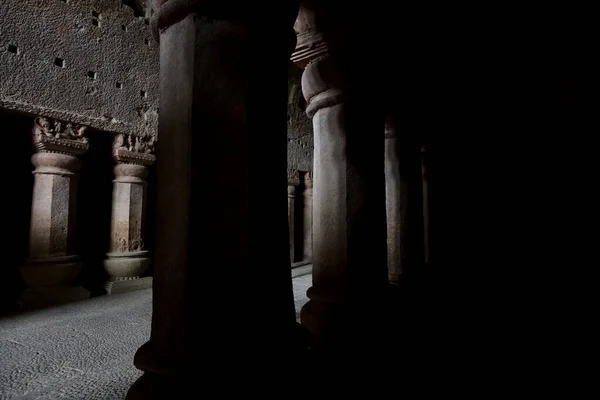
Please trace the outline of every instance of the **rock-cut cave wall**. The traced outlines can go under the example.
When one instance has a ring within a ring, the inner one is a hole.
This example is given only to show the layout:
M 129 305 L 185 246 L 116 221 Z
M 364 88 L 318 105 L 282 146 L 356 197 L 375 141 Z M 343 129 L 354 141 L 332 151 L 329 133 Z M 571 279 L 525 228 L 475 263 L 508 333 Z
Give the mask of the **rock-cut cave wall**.
M 119 0 L 2 0 L 0 6 L 0 108 L 82 124 L 100 130 L 139 136 L 156 134 L 158 117 L 159 81 L 158 45 L 153 38 L 147 18 Z

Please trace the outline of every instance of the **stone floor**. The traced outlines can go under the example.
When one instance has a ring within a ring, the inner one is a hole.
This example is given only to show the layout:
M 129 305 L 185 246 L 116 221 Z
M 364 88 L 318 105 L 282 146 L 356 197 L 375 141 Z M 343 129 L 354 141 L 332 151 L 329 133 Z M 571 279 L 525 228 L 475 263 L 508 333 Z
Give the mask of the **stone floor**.
M 141 373 L 133 365 L 133 356 L 138 347 L 148 339 L 150 331 L 151 309 L 151 289 L 136 292 L 100 297 L 85 301 L 0 319 L 0 400 L 16 399 L 31 400 L 35 399 L 52 400 L 57 399 L 104 400 L 123 399 L 128 388 Z M 292 270 L 297 317 L 300 308 L 307 300 L 305 293 L 311 283 L 311 264 Z

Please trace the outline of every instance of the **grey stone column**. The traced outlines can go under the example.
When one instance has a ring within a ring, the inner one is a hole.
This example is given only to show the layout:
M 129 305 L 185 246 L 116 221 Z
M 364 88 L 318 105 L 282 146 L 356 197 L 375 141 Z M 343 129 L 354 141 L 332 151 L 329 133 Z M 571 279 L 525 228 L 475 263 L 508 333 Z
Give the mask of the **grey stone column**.
M 303 228 L 304 232 L 303 249 L 303 261 L 312 261 L 313 253 L 313 189 L 312 172 L 306 172 L 304 176 L 303 210 Z
M 77 173 L 80 167 L 80 158 L 88 149 L 88 143 L 85 137 L 85 127 L 41 117 L 36 117 L 33 129 L 33 141 L 36 152 L 32 157 L 34 179 L 30 235 L 29 258 L 21 268 L 21 274 L 27 287 L 21 299 L 23 307 L 32 308 L 82 299 L 89 297 L 89 292 L 76 282 L 82 268 L 78 257 L 75 253 L 75 226 L 77 179 Z
M 379 334 L 383 300 L 388 284 L 386 268 L 385 217 L 385 197 L 383 167 L 384 148 L 380 137 L 385 124 L 378 99 L 372 91 L 377 85 L 375 76 L 370 74 L 368 68 L 356 70 L 339 51 L 331 52 L 310 17 L 303 18 L 305 30 L 299 33 L 299 42 L 293 59 L 301 65 L 308 61 L 302 77 L 302 90 L 307 103 L 307 115 L 313 119 L 314 139 L 313 189 L 313 262 L 312 287 L 306 292 L 310 301 L 301 309 L 301 322 L 311 331 L 313 339 L 311 348 L 318 357 L 338 363 L 379 344 L 373 337 Z
M 390 282 L 398 282 L 402 273 L 402 248 L 403 242 L 401 236 L 402 225 L 403 221 L 402 210 L 402 202 L 401 198 L 402 194 L 400 178 L 400 169 L 397 151 L 397 134 L 394 126 L 386 122 L 385 131 L 385 170 L 386 204 L 387 238 L 388 278 Z
M 295 254 L 296 237 L 295 236 L 295 210 L 296 188 L 299 184 L 299 174 L 297 170 L 289 171 L 288 169 L 288 185 L 287 189 L 288 199 L 288 219 L 289 237 L 290 259 L 292 263 L 294 262 Z
M 154 137 L 145 138 L 120 134 L 115 137 L 113 146 L 114 158 L 117 164 L 114 168 L 115 177 L 113 191 L 110 250 L 104 263 L 105 268 L 111 278 L 105 285 L 108 294 L 113 294 L 151 287 L 152 277 L 143 277 L 150 264 L 150 259 L 144 244 L 144 231 L 146 211 L 146 198 L 148 166 L 154 163 L 156 157 L 151 154 L 154 150 Z

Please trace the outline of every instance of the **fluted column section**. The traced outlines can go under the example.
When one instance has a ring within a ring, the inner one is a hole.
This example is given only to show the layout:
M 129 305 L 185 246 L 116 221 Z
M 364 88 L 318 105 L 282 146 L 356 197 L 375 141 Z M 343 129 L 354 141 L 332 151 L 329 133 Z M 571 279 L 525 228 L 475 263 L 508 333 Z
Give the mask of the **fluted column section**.
M 148 166 L 154 163 L 156 157 L 151 154 L 154 149 L 154 137 L 135 137 L 131 135 L 118 134 L 114 139 L 113 154 L 116 164 L 114 168 L 115 180 L 114 178 L 111 230 L 110 250 L 104 263 L 105 268 L 110 277 L 105 286 L 108 294 L 112 294 L 147 288 L 151 286 L 151 278 L 141 279 L 150 265 L 150 259 L 144 243 L 144 232 L 146 212 L 146 199 Z
M 313 189 L 312 172 L 306 172 L 304 176 L 303 208 L 303 229 L 304 233 L 303 238 L 303 261 L 312 261 L 313 253 Z
M 75 227 L 77 175 L 81 165 L 79 158 L 88 150 L 88 142 L 85 136 L 85 127 L 38 116 L 34 121 L 33 134 L 33 141 L 36 152 L 32 157 L 32 163 L 35 167 L 31 219 L 29 257 L 21 269 L 21 274 L 27 287 L 22 298 L 22 305 L 27 308 L 33 308 L 76 300 L 89 297 L 89 292 L 76 282 L 82 267 L 79 258 L 75 253 Z

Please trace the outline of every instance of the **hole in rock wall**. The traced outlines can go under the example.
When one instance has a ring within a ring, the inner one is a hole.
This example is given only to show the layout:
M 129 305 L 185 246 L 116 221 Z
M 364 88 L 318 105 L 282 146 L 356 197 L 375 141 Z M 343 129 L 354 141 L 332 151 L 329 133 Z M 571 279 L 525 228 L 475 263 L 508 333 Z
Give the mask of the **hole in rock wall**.
M 119 82 L 118 83 L 117 81 L 116 86 L 118 89 L 122 89 L 123 88 L 123 84 Z
M 128 31 L 128 30 L 127 26 L 123 25 L 122 26 L 122 30 L 126 32 Z
M 8 44 L 8 52 L 15 54 L 19 54 L 19 50 L 17 46 L 15 45 L 10 44 L 9 46 Z
M 143 90 L 141 90 L 140 94 L 142 98 L 147 98 L 147 92 Z
M 66 64 L 64 59 L 57 57 L 56 59 L 55 57 L 54 64 L 57 66 L 63 68 L 65 68 Z
M 99 21 L 97 19 L 93 19 L 92 22 L 93 25 L 99 27 L 100 25 Z
M 97 11 L 92 11 L 92 16 L 96 18 L 99 18 L 100 17 L 100 13 L 96 12 Z
M 93 71 L 89 71 L 88 70 L 87 75 L 90 79 L 94 79 L 94 81 L 97 77 L 97 73 Z
M 127 6 L 133 9 L 134 17 L 138 18 L 140 17 L 144 17 L 145 15 L 146 1 L 144 0 L 123 0 L 122 3 Z
M 150 40 L 149 39 L 145 39 L 145 44 L 149 46 L 150 44 Z

